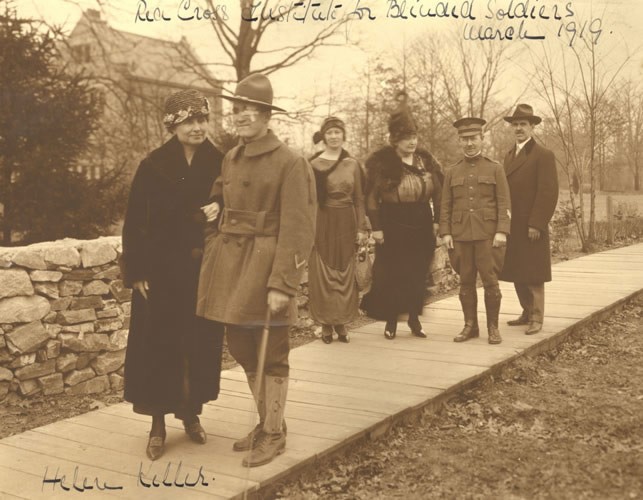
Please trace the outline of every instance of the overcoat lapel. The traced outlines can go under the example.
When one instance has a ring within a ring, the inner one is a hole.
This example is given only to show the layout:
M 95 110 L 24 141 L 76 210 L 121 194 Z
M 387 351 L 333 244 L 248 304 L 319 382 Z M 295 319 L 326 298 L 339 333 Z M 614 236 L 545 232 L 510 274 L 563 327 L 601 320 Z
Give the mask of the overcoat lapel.
M 528 158 L 528 156 L 532 149 L 534 144 L 534 141 L 532 137 L 525 145 L 521 150 L 518 155 L 514 157 L 513 153 L 515 149 L 515 146 L 507 155 L 505 162 L 505 168 L 506 176 L 510 175 L 524 165 Z

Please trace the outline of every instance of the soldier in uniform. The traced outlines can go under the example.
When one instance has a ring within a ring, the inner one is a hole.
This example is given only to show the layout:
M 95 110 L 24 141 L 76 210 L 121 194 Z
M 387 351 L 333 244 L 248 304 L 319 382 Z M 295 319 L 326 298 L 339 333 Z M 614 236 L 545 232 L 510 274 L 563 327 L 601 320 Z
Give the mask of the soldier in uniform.
M 272 104 L 273 92 L 269 79 L 262 74 L 252 74 L 238 83 L 234 96 L 221 96 L 233 102 L 233 120 L 241 142 L 224 156 L 221 175 L 212 188 L 212 197 L 224 206 L 217 235 L 207 238 L 200 277 L 197 305 L 197 315 L 225 324 L 227 342 L 231 354 L 244 369 L 257 406 L 261 422 L 248 435 L 234 443 L 234 451 L 251 451 L 242 464 L 249 467 L 267 464 L 285 449 L 286 437 L 284 417 L 289 375 L 289 327 L 297 318 L 296 294 L 313 245 L 315 232 L 316 194 L 313 172 L 308 162 L 281 142 L 268 127 L 272 110 L 284 111 Z M 267 308 L 271 310 L 270 325 L 262 387 L 256 388 L 258 355 Z
M 501 294 L 498 283 L 498 275 L 503 265 L 506 237 L 510 230 L 510 204 L 509 189 L 503 167 L 497 162 L 482 155 L 483 132 L 481 127 L 487 122 L 480 118 L 463 118 L 452 123 L 459 133 L 459 140 L 465 156 L 449 169 L 446 175 L 443 189 L 440 218 L 440 233 L 449 252 L 451 264 L 460 277 L 460 299 L 465 319 L 465 327 L 454 339 L 455 343 L 478 337 L 476 278 L 478 271 L 483 282 L 489 344 L 498 344 L 502 341 L 498 328 L 498 319 L 501 300 Z

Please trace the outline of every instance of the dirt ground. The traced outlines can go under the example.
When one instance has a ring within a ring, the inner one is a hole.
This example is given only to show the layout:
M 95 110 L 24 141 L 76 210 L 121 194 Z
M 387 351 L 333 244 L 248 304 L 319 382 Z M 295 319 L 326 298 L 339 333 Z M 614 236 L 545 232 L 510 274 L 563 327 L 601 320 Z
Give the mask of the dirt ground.
M 272 498 L 305 499 L 421 499 L 444 498 L 489 499 L 643 499 L 643 299 L 603 322 L 586 328 L 556 350 L 533 358 L 523 358 L 504 370 L 495 380 L 490 379 L 445 404 L 435 413 L 425 412 L 418 423 L 398 427 L 379 440 L 355 447 L 346 455 L 326 462 L 294 482 L 284 484 Z

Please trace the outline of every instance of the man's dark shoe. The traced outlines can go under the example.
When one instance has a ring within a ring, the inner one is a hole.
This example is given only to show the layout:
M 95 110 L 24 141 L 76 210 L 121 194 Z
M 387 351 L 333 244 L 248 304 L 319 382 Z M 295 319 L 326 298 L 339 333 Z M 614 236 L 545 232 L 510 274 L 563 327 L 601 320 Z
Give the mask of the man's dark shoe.
M 470 339 L 479 337 L 479 327 L 477 323 L 473 324 L 466 323 L 462 331 L 454 338 L 454 342 L 462 342 L 466 341 Z
M 155 461 L 163 455 L 164 451 L 165 435 L 159 436 L 153 436 L 150 434 L 148 442 L 146 449 L 146 454 L 150 460 Z
M 488 343 L 491 344 L 500 344 L 502 341 L 498 328 L 494 327 L 489 327 L 488 330 Z
M 525 332 L 526 335 L 531 335 L 539 333 L 542 329 L 542 323 L 533 321 L 529 323 L 529 327 L 528 328 Z
M 523 311 L 523 313 L 517 318 L 516 319 L 507 321 L 507 324 L 511 326 L 516 326 L 525 325 L 529 324 L 529 319 L 527 314 Z

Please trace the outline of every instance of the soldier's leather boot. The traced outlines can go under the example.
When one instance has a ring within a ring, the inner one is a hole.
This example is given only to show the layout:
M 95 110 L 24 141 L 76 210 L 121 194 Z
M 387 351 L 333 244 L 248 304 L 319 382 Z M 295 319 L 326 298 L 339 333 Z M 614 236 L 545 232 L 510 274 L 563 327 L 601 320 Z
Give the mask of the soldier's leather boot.
M 498 286 L 485 289 L 485 306 L 487 319 L 488 337 L 488 344 L 500 344 L 502 341 L 498 327 L 499 313 L 502 295 Z
M 256 381 L 256 373 L 252 372 L 246 373 L 248 383 L 257 407 L 258 413 L 260 417 L 260 421 L 257 425 L 248 435 L 233 443 L 233 451 L 246 451 L 250 449 L 252 442 L 257 440 L 262 429 L 265 419 L 265 407 L 264 403 L 265 397 L 265 380 L 257 394 Z
M 479 329 L 477 317 L 477 294 L 475 288 L 467 288 L 465 289 L 461 289 L 459 296 L 465 320 L 465 325 L 461 332 L 454 338 L 454 342 L 463 342 L 472 338 L 479 337 Z
M 242 460 L 242 465 L 246 467 L 251 467 L 260 466 L 269 463 L 277 456 L 285 451 L 286 439 L 286 434 L 283 428 L 284 422 L 284 415 L 288 386 L 288 377 L 278 377 L 265 375 L 265 392 L 266 412 L 265 419 L 262 431 L 258 434 L 258 438 L 252 442 L 252 447 L 246 457 Z

